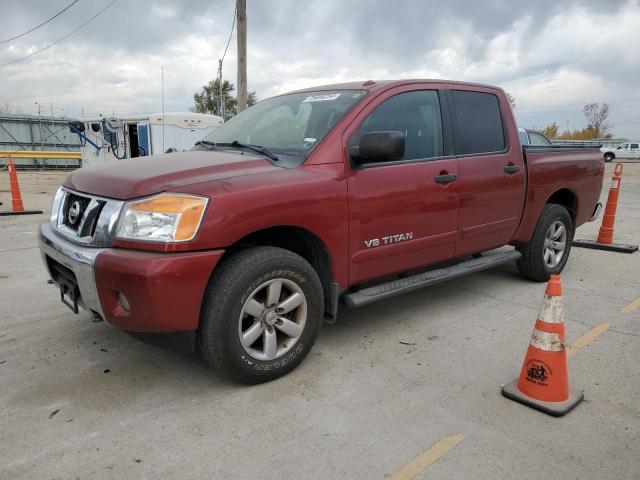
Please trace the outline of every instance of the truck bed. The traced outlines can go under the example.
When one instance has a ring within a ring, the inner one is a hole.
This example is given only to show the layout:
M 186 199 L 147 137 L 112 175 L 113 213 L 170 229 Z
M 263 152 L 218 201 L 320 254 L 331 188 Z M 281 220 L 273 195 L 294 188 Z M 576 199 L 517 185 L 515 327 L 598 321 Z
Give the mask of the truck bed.
M 576 227 L 580 226 L 590 219 L 597 204 L 602 186 L 604 166 L 604 161 L 598 147 L 589 146 L 531 145 L 522 146 L 528 174 L 526 200 L 527 206 L 524 210 L 524 216 L 513 243 L 521 241 L 526 241 L 530 238 L 543 207 L 552 195 L 563 195 L 572 198 L 573 208 L 572 214 Z

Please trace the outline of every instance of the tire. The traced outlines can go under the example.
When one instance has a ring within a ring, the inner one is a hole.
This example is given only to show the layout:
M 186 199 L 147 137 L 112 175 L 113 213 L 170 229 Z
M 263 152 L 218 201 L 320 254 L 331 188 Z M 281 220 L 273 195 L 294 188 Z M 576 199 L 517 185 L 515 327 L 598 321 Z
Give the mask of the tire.
M 521 274 L 528 279 L 540 282 L 547 281 L 552 273 L 558 274 L 562 272 L 568 259 L 574 234 L 574 224 L 568 211 L 565 207 L 555 204 L 548 204 L 544 207 L 531 239 L 526 245 L 518 248 L 522 256 L 516 263 Z M 564 238 L 562 233 L 558 234 L 560 224 L 564 228 Z M 564 248 L 560 254 L 559 246 L 564 242 Z M 547 256 L 547 250 L 552 251 L 551 255 Z M 550 238 L 557 235 L 557 239 Z M 554 232 L 550 231 L 553 226 Z M 547 243 L 548 238 L 551 242 Z
M 323 316 L 324 306 L 323 289 L 317 274 L 310 264 L 297 254 L 277 247 L 255 247 L 233 254 L 215 269 L 206 291 L 197 336 L 198 349 L 206 362 L 222 375 L 237 383 L 254 384 L 270 381 L 289 373 L 299 365 L 314 345 Z M 240 339 L 244 334 L 245 347 Z M 290 300 L 296 298 L 285 305 L 284 300 Z
M 604 161 L 607 162 L 612 162 L 614 158 L 615 158 L 613 154 L 609 153 L 608 153 L 604 155 Z

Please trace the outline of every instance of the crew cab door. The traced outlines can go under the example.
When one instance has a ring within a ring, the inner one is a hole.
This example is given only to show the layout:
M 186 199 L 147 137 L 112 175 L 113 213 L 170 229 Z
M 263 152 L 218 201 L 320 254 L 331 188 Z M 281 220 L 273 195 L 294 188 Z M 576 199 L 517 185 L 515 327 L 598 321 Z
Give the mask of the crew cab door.
M 463 88 L 450 90 L 450 104 L 454 129 L 454 148 L 459 160 L 459 173 L 458 186 L 460 198 L 459 217 L 459 239 L 456 244 L 455 257 L 476 253 L 507 244 L 516 232 L 523 211 L 526 175 L 524 157 L 515 132 L 515 123 L 509 106 L 500 102 L 495 90 L 478 87 Z M 511 125 L 511 137 L 507 125 Z
M 640 145 L 637 143 L 632 143 L 630 144 L 629 157 L 627 158 L 635 159 L 639 159 L 640 157 Z
M 416 90 L 416 85 L 400 87 L 387 92 L 374 105 L 370 105 L 361 112 L 345 133 L 347 151 L 356 156 L 349 159 L 348 174 L 350 283 L 358 283 L 448 259 L 453 256 L 457 230 L 458 186 L 457 182 L 458 164 L 457 159 L 445 156 L 451 151 L 449 132 L 442 119 L 440 95 L 437 90 Z M 406 138 L 403 159 L 367 163 L 367 159 L 355 161 L 361 136 L 369 132 L 402 132 Z
M 625 142 L 625 144 L 618 145 L 614 151 L 615 157 L 620 159 L 624 159 L 629 158 L 630 152 L 629 144 Z

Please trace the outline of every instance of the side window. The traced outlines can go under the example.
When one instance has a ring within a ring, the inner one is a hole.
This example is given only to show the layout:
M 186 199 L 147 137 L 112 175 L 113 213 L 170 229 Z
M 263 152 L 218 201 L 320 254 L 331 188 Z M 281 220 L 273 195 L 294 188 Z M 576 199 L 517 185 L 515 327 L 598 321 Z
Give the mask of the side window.
M 364 134 L 380 131 L 399 131 L 405 135 L 405 152 L 402 160 L 423 159 L 443 156 L 442 126 L 439 99 L 437 91 L 427 90 L 401 93 L 386 100 L 367 116 L 358 129 L 349 139 L 348 144 L 350 150 L 357 147 L 361 138 Z
M 535 132 L 531 132 L 529 133 L 531 140 L 531 144 L 534 145 L 550 145 L 550 142 L 542 135 Z
M 521 145 L 525 145 L 529 144 L 529 139 L 527 133 L 524 129 L 519 129 L 519 136 Z
M 631 149 L 637 149 L 639 148 L 639 144 L 635 143 L 633 144 L 631 144 Z
M 451 90 L 458 130 L 456 154 L 469 154 L 498 152 L 503 150 L 506 146 L 502 121 L 497 97 L 492 94 L 471 91 Z

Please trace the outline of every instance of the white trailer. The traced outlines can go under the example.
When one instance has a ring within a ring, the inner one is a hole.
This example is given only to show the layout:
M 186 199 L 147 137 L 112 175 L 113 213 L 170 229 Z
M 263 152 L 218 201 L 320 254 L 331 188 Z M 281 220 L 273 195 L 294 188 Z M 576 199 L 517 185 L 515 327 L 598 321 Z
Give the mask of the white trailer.
M 223 123 L 222 117 L 212 115 L 186 112 L 188 113 L 165 113 L 123 117 L 106 117 L 82 119 L 69 124 L 71 131 L 81 136 L 82 167 L 112 162 L 126 159 L 170 152 L 188 150 Z

